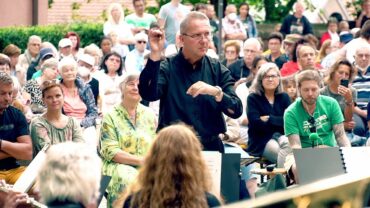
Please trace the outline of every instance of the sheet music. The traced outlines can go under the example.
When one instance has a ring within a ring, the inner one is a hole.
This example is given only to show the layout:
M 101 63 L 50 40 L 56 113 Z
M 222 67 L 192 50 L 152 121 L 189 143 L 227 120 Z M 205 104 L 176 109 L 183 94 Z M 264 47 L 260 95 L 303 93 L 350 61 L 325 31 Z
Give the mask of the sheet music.
M 222 158 L 222 154 L 216 151 L 203 151 L 203 156 L 208 167 L 209 172 L 212 178 L 212 185 L 214 193 L 220 195 L 221 183 L 221 172 Z
M 350 174 L 370 174 L 370 165 L 367 161 L 370 156 L 370 147 L 342 147 L 341 149 L 343 160 L 344 163 L 346 168 L 346 172 Z
M 46 145 L 36 156 L 22 174 L 16 182 L 13 187 L 13 190 L 19 192 L 26 193 L 31 187 L 34 183 L 38 174 L 40 168 L 43 162 L 45 161 L 46 157 L 46 151 L 49 146 L 50 145 Z

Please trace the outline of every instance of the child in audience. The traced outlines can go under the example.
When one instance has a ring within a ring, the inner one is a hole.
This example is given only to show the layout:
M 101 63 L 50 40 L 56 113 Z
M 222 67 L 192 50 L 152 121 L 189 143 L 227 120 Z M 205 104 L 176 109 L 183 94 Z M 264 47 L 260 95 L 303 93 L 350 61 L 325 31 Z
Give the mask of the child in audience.
M 284 93 L 285 91 L 289 96 L 291 100 L 291 102 L 294 102 L 297 97 L 297 89 L 296 82 L 294 76 L 289 76 L 282 79 Z

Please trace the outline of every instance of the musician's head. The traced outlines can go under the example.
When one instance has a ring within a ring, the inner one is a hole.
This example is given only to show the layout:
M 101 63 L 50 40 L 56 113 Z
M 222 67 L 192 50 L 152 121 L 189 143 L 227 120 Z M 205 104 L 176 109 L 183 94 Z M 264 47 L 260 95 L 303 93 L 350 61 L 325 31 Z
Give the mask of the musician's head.
M 86 207 L 93 206 L 97 201 L 99 193 L 101 174 L 101 160 L 93 149 L 81 143 L 66 142 L 51 146 L 47 151 L 46 158 L 41 167 L 37 179 L 37 184 L 43 202 L 49 205 L 55 202 L 65 202 L 80 203 Z

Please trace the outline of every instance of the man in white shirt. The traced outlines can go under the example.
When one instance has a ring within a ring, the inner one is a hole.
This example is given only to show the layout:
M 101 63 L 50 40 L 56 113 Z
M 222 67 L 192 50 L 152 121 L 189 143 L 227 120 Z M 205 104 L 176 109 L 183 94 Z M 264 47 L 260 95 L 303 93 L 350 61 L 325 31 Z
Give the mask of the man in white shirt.
M 150 53 L 150 51 L 146 49 L 146 45 L 148 41 L 148 37 L 144 32 L 140 32 L 135 35 L 135 49 L 129 52 L 126 57 L 125 62 L 125 67 L 128 74 L 140 74 L 144 67 L 144 56 Z

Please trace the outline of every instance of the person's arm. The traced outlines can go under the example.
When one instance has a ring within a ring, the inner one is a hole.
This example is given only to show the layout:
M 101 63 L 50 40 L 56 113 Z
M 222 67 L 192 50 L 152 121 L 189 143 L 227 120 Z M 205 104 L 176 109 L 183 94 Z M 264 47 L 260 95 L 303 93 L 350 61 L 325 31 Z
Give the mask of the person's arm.
M 167 61 L 161 61 L 161 55 L 164 48 L 165 36 L 164 31 L 160 30 L 155 30 L 151 29 L 149 32 L 149 39 L 151 50 L 150 57 L 148 60 L 146 65 L 140 75 L 139 82 L 139 92 L 141 96 L 144 100 L 151 101 L 155 101 L 159 99 L 163 93 L 164 86 L 166 85 L 166 78 L 165 71 L 169 69 L 169 65 Z
M 363 110 L 356 106 L 355 106 L 353 110 L 353 112 L 357 114 L 363 118 L 367 118 L 367 111 Z
M 95 102 L 94 95 L 91 89 L 90 85 L 87 85 L 83 92 L 80 95 L 87 108 L 86 114 L 84 119 L 80 122 L 81 126 L 85 128 L 93 126 L 96 124 L 96 121 L 95 121 L 98 116 L 97 105 L 96 107 Z
M 341 123 L 333 125 L 333 130 L 337 143 L 340 147 L 351 147 L 351 144 L 345 133 L 345 132 L 344 128 L 343 123 Z
M 339 85 L 338 89 L 338 93 L 343 96 L 344 100 L 345 98 L 345 102 L 344 117 L 346 122 L 351 121 L 352 121 L 354 104 L 353 100 L 352 93 L 351 89 L 343 86 Z
M 361 23 L 363 18 L 366 14 L 366 12 L 367 11 L 363 10 L 362 11 L 356 20 L 356 28 L 361 28 Z
M 302 17 L 304 20 L 304 29 L 303 33 L 304 35 L 309 34 L 313 34 L 312 26 L 308 19 L 304 16 Z
M 45 126 L 39 119 L 39 117 L 35 117 L 31 122 L 30 127 L 30 134 L 32 139 L 33 149 L 34 152 L 33 153 L 34 157 L 45 145 L 46 144 L 51 144 L 51 140 L 48 134 L 48 130 Z
M 25 135 L 17 137 L 17 142 L 11 142 L 4 140 L 1 141 L 1 148 L 0 150 L 19 160 L 31 160 L 32 158 L 32 146 L 31 137 L 28 135 Z
M 293 149 L 301 149 L 302 147 L 299 135 L 297 134 L 290 134 L 292 135 L 288 135 L 288 138 L 290 146 Z
M 0 151 L 0 160 L 11 157 L 12 156 L 6 153 L 7 152 Z
M 265 129 L 269 128 L 271 124 L 269 122 L 269 115 L 262 114 L 262 112 L 260 112 L 259 108 L 261 105 L 261 103 L 257 96 L 257 95 L 252 93 L 251 95 L 250 93 L 247 99 L 247 117 L 249 121 L 249 125 L 251 129 L 252 128 L 256 130 L 262 131 Z
M 84 140 L 82 132 L 83 130 L 80 125 L 80 124 L 76 118 L 70 118 L 72 117 L 68 118 L 73 120 L 72 133 L 72 141 L 75 142 L 80 142 L 85 143 L 85 138 Z

